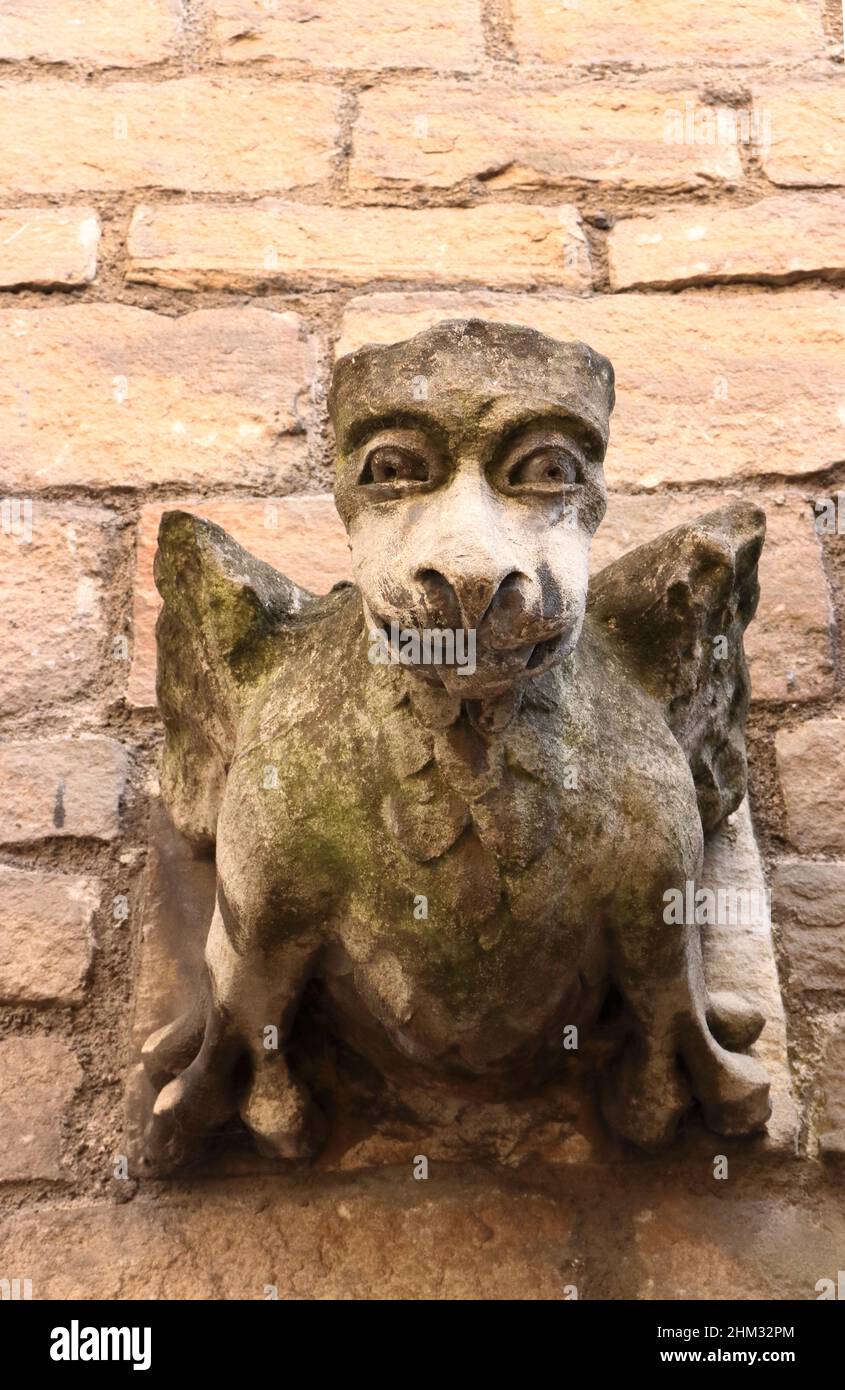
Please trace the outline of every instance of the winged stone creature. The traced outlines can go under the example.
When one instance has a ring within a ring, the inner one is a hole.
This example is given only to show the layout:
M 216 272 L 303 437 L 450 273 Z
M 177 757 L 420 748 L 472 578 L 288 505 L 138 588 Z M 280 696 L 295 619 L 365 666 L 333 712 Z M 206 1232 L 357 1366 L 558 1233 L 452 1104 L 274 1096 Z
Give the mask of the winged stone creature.
M 624 1019 L 620 1048 L 600 1078 L 602 1112 L 614 1132 L 649 1150 L 666 1145 L 695 1103 L 716 1133 L 742 1136 L 762 1129 L 770 1113 L 768 1075 L 746 1050 L 762 1028 L 762 1016 L 735 995 L 707 996 L 697 923 L 667 921 L 667 895 L 698 881 L 705 837 L 738 806 L 746 790 L 744 727 L 749 689 L 742 637 L 756 607 L 765 514 L 746 503 L 712 512 L 628 553 L 588 582 L 588 548 L 607 506 L 602 467 L 615 391 L 611 362 L 580 342 L 558 342 L 529 328 L 470 319 L 444 322 L 398 345 L 365 347 L 337 361 L 329 398 L 338 451 L 336 503 L 349 535 L 355 581 L 316 598 L 247 553 L 216 525 L 177 510 L 162 517 L 155 579 L 165 602 L 158 626 L 158 698 L 166 732 L 161 788 L 174 823 L 201 853 L 216 852 L 217 897 L 193 1009 L 147 1039 L 143 1060 L 158 1094 L 145 1141 L 149 1164 L 163 1172 L 199 1156 L 205 1139 L 239 1115 L 263 1153 L 293 1160 L 314 1154 L 328 1125 L 289 1061 L 286 1046 L 305 988 L 317 980 L 338 1036 L 387 1075 L 399 1060 L 417 1075 L 531 1086 L 561 1065 L 563 1028 L 591 1029 L 612 991 Z M 437 660 L 408 659 L 396 633 L 463 636 Z M 278 1030 L 278 1048 L 265 1046 L 268 1026 Z

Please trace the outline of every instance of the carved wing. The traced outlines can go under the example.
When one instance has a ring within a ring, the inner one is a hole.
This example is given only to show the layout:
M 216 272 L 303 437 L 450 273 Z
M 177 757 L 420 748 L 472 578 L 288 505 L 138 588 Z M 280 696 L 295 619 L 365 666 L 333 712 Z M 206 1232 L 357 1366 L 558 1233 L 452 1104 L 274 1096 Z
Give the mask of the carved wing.
M 629 552 L 597 574 L 589 585 L 588 614 L 622 651 L 626 664 L 644 688 L 662 704 L 669 725 L 686 755 L 694 778 L 704 830 L 711 830 L 738 806 L 746 791 L 745 719 L 750 695 L 742 636 L 756 609 L 759 592 L 757 566 L 765 535 L 765 515 L 758 507 L 740 503 L 707 514 Z
M 247 697 L 272 660 L 280 660 L 278 635 L 305 608 L 316 601 L 313 596 L 243 549 L 219 526 L 183 511 L 169 511 L 161 517 L 154 577 L 164 602 L 156 630 L 158 655 L 157 697 L 166 732 L 162 772 L 162 794 L 175 824 L 199 849 L 208 851 L 214 844 L 219 807 L 234 746 L 238 715 Z

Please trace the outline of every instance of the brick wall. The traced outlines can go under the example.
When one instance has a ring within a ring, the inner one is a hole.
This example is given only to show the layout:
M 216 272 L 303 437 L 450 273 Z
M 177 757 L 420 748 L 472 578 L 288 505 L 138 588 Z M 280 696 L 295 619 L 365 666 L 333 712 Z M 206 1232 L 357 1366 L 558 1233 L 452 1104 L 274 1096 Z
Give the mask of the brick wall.
M 146 818 L 160 740 L 153 703 L 155 594 L 150 571 L 160 510 L 187 502 L 305 585 L 322 590 L 346 571 L 346 548 L 330 502 L 331 446 L 324 396 L 333 353 L 368 339 L 392 340 L 467 308 L 587 340 L 615 360 L 620 395 L 606 471 L 614 497 L 596 549 L 601 560 L 730 494 L 763 502 L 771 519 L 760 614 L 749 642 L 755 693 L 751 722 L 753 807 L 769 864 L 808 1162 L 845 1121 L 840 1060 L 845 993 L 845 711 L 843 655 L 845 564 L 842 536 L 814 526 L 814 500 L 828 497 L 845 532 L 845 77 L 839 0 L 636 0 L 136 0 L 5 0 L 0 9 L 0 491 L 5 498 L 0 553 L 4 660 L 0 680 L 0 1178 L 15 1201 L 42 1201 L 44 1189 L 98 1203 L 114 1193 Z

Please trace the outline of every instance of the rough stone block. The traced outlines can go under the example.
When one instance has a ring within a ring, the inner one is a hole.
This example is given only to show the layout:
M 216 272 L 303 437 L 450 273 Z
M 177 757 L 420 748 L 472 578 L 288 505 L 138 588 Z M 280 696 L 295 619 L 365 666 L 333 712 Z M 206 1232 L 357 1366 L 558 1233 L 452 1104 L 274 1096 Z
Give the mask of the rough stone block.
M 252 308 L 216 308 L 174 317 L 124 305 L 90 303 L 29 310 L 0 311 L 0 403 L 5 421 L 0 458 L 6 489 L 21 493 L 47 486 L 140 487 L 155 484 L 192 486 L 222 482 L 284 485 L 303 472 L 304 442 L 284 437 L 305 428 L 315 359 L 314 344 L 297 315 Z
M 544 83 L 534 75 L 503 95 L 501 83 L 449 83 L 421 82 L 375 85 L 361 94 L 355 127 L 350 176 L 352 188 L 448 188 L 473 179 L 491 190 L 552 188 L 573 179 L 623 189 L 694 189 L 741 182 L 742 170 L 735 130 L 724 128 L 712 143 L 683 140 L 683 123 L 688 109 L 700 109 L 700 94 L 693 89 L 659 89 L 602 81 L 573 85 Z M 669 138 L 679 121 L 681 140 Z M 509 210 L 499 205 L 503 218 Z
M 85 285 L 95 279 L 100 231 L 99 219 L 94 209 L 83 207 L 57 209 L 23 207 L 0 211 L 0 244 L 4 248 L 0 264 L 0 288 L 30 287 L 41 289 L 66 288 Z
M 321 83 L 264 83 L 196 74 L 158 82 L 122 82 L 100 85 L 42 80 L 0 84 L 0 179 L 5 190 L 44 194 L 143 189 L 252 194 L 302 188 L 322 183 L 330 176 L 336 151 L 339 94 Z
M 828 718 L 816 718 L 790 729 L 779 729 L 775 741 L 778 771 L 786 806 L 788 834 L 799 852 L 810 854 L 824 853 L 841 854 L 845 852 L 845 721 Z
M 124 748 L 114 740 L 105 738 L 81 738 L 73 740 L 19 742 L 0 744 L 0 843 L 25 843 L 49 837 L 87 837 L 109 841 L 118 836 L 120 807 L 127 776 L 128 760 Z
M 99 885 L 88 878 L 0 866 L 0 1002 L 46 1003 L 79 1003 L 82 999 L 94 951 L 93 921 L 99 898 Z
M 252 205 L 170 204 L 137 207 L 128 234 L 127 279 L 174 289 L 250 289 L 260 284 L 313 286 L 334 283 L 360 285 L 380 280 L 455 284 L 463 281 L 521 287 L 554 285 L 573 290 L 588 289 L 591 283 L 589 250 L 576 208 L 509 204 L 504 215 L 501 205 L 489 204 L 471 208 L 339 208 L 266 201 Z
M 212 0 L 215 33 L 224 61 L 234 63 L 258 60 L 271 62 L 297 60 L 326 68 L 432 68 L 442 70 L 465 70 L 475 68 L 484 56 L 480 0 L 456 0 L 446 8 L 440 0 L 416 0 L 410 10 L 405 0 L 336 0 L 323 7 L 295 0 Z
M 0 674 L 0 712 L 6 715 L 46 710 L 84 696 L 107 664 L 110 672 L 116 663 L 108 632 L 108 584 L 119 554 L 119 530 L 114 512 L 73 503 L 42 503 L 38 497 L 6 498 L 4 518 L 10 526 L 0 537 L 0 637 L 4 658 Z M 6 416 L 7 435 L 14 432 L 13 421 Z
M 60 1036 L 46 1035 L 5 1038 L 0 1043 L 0 1132 L 4 1137 L 0 1149 L 0 1182 L 40 1179 L 56 1180 L 66 1175 L 61 1159 L 61 1124 L 66 1109 L 84 1076 L 74 1054 Z

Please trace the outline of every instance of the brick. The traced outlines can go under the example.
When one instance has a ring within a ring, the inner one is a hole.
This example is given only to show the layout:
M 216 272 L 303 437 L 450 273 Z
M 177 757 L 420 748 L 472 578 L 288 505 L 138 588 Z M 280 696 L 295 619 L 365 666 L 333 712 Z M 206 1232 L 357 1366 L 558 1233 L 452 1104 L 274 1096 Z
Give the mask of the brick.
M 797 991 L 819 992 L 832 989 L 845 990 L 845 863 L 833 861 L 813 861 L 785 858 L 775 865 L 772 893 L 773 916 L 781 925 L 781 939 L 790 967 L 790 989 Z
M 146 708 L 155 704 L 155 623 L 162 603 L 153 581 L 153 566 L 161 512 L 178 507 L 191 511 L 223 527 L 252 554 L 273 565 L 298 584 L 315 593 L 327 593 L 338 580 L 352 578 L 346 534 L 330 496 L 259 499 L 190 499 L 147 504 L 142 510 L 138 530 L 133 608 L 133 659 L 128 692 L 129 702 Z
M 818 928 L 808 929 L 787 925 L 782 932 L 783 945 L 789 965 L 789 989 L 794 992 L 821 993 L 832 990 L 841 991 L 845 988 L 845 931 L 841 928 Z
M 83 1078 L 78 1062 L 66 1043 L 54 1035 L 7 1038 L 0 1042 L 0 1132 L 4 1137 L 0 1149 L 0 1182 L 40 1179 L 55 1180 L 65 1175 L 61 1161 L 61 1127 L 64 1114 Z
M 403 209 L 305 206 L 267 200 L 259 205 L 215 206 L 209 204 L 140 206 L 136 211 L 129 230 L 127 279 L 174 289 L 250 289 L 260 284 L 309 286 L 329 281 L 357 285 L 379 280 L 402 280 L 452 284 L 468 281 L 519 286 L 552 285 L 581 290 L 590 286 L 589 252 L 575 208 L 495 203 L 472 208 Z
M 694 207 L 619 221 L 608 237 L 610 284 L 613 289 L 702 285 L 744 280 L 780 285 L 807 275 L 839 274 L 845 269 L 845 196 L 834 194 L 785 195 L 768 198 L 742 208 Z
M 106 738 L 81 739 L 0 744 L 0 843 L 24 843 L 48 837 L 87 837 L 108 841 L 114 839 L 119 831 L 120 805 L 127 777 L 127 754 L 118 742 Z
M 377 294 L 355 298 L 346 307 L 339 351 L 348 351 L 368 341 L 398 341 L 442 319 L 472 313 L 499 321 L 524 322 L 557 338 L 580 338 L 610 357 L 616 368 L 617 398 L 606 470 L 611 487 L 656 487 L 668 482 L 705 483 L 777 472 L 786 475 L 826 468 L 841 460 L 845 391 L 845 294 L 830 290 L 786 290 L 772 296 L 724 289 L 678 295 L 638 294 L 576 298 L 475 293 Z
M 775 741 L 778 771 L 786 808 L 788 832 L 792 844 L 802 853 L 845 853 L 845 721 L 818 717 L 794 728 L 778 730 Z
M 820 1133 L 819 1138 L 821 1151 L 827 1156 L 839 1159 L 845 1158 L 845 1027 L 845 1019 L 840 1018 L 834 1023 L 837 1030 L 828 1040 L 821 1075 L 822 1109 L 819 1124 Z
M 754 701 L 800 701 L 830 697 L 834 693 L 830 602 L 818 539 L 814 531 L 812 517 L 803 499 L 753 491 L 721 491 L 692 494 L 671 493 L 662 496 L 610 494 L 608 511 L 594 539 L 591 554 L 591 569 L 593 573 L 626 551 L 708 511 L 746 499 L 763 507 L 767 514 L 767 536 L 759 568 L 761 593 L 758 611 L 744 639 Z
M 106 608 L 109 577 L 119 556 L 119 536 L 116 515 L 103 509 L 69 504 L 42 503 L 38 498 L 5 499 L 7 528 L 0 532 L 0 643 L 4 656 L 0 672 L 0 715 L 40 712 L 75 699 L 88 690 L 100 674 L 108 675 L 116 660 L 110 647 Z
M 481 181 L 486 188 L 548 188 L 573 179 L 625 189 L 691 189 L 739 182 L 742 176 L 735 129 L 717 143 L 677 141 L 673 121 L 698 101 L 695 91 L 661 91 L 606 82 L 550 87 L 520 79 L 520 86 L 503 88 L 501 82 L 471 84 L 420 82 L 374 87 L 360 95 L 349 181 L 356 188 L 447 188 L 468 180 Z
M 273 1177 L 228 1187 L 206 1182 L 182 1183 L 154 1198 L 140 1192 L 133 1202 L 77 1204 L 53 1202 L 7 1210 L 0 1221 L 0 1266 L 11 1275 L 31 1277 L 33 1299 L 98 1299 L 266 1299 L 271 1284 L 281 1300 L 508 1300 L 565 1299 L 574 1285 L 583 1299 L 815 1299 L 818 1279 L 839 1269 L 845 1226 L 837 1197 L 785 1200 L 782 1190 L 758 1196 L 737 1195 L 730 1180 L 717 1195 L 684 1192 L 683 1181 L 651 1178 L 642 1169 L 630 1180 L 630 1159 L 606 1176 L 592 1173 L 586 1192 L 573 1195 L 571 1173 L 542 1193 L 521 1190 L 516 1179 L 498 1185 L 468 1176 L 457 1191 L 436 1180 L 412 1185 L 401 1169 L 350 1188 L 311 1174 L 303 1189 Z M 744 1156 L 730 1159 L 732 1175 L 741 1173 Z
M 0 181 L 7 192 L 63 193 L 87 190 L 164 189 L 226 193 L 274 191 L 318 184 L 330 175 L 337 136 L 338 92 L 318 83 L 264 82 L 200 76 L 155 82 L 122 82 L 98 87 L 50 81 L 0 85 Z
M 61 485 L 113 486 L 194 485 L 228 481 L 257 485 L 292 481 L 300 468 L 304 446 L 283 436 L 304 429 L 314 363 L 314 346 L 297 316 L 251 308 L 203 310 L 174 318 L 123 305 L 82 304 L 0 312 L 0 402 L 5 422 L 0 447 L 0 466 L 9 492 Z
M 733 67 L 782 61 L 796 62 L 824 55 L 825 47 L 819 4 L 812 0 L 713 0 L 706 6 L 691 6 L 670 0 L 576 0 L 513 0 L 513 34 L 519 60 L 555 64 L 633 63 L 651 65 L 725 63 Z
M 133 67 L 163 61 L 176 54 L 181 33 L 178 0 L 144 0 L 128 6 L 124 0 L 4 0 L 0 22 L 0 61 L 19 61 L 32 60 L 51 63 L 80 63 L 100 67 Z
M 411 8 L 405 0 L 335 0 L 320 6 L 308 0 L 277 0 L 271 5 L 262 0 L 210 0 L 215 32 L 224 61 L 239 62 L 256 60 L 301 61 L 328 68 L 435 68 L 441 70 L 466 70 L 476 67 L 485 53 L 479 0 L 455 0 L 445 7 L 441 0 L 416 0 Z
M 776 862 L 773 879 L 773 912 L 777 919 L 811 928 L 824 927 L 845 927 L 845 863 L 836 861 L 811 861 L 803 859 L 785 858 Z
M 87 1298 L 266 1299 L 266 1284 L 275 1286 L 280 1300 L 386 1298 L 487 1299 L 561 1299 L 572 1274 L 568 1246 L 572 1231 L 572 1201 L 568 1197 L 488 1190 L 423 1194 L 418 1191 L 434 1185 L 408 1181 L 401 1200 L 387 1184 L 372 1184 L 373 1192 L 339 1191 L 314 1179 L 306 1196 L 279 1179 L 250 1183 L 246 1191 L 221 1190 L 205 1183 L 183 1195 L 166 1193 L 153 1201 L 143 1196 L 123 1205 L 101 1203 L 83 1208 L 52 1206 L 6 1213 L 0 1227 L 0 1268 L 31 1276 L 34 1298 Z
M 75 1004 L 81 1001 L 93 954 L 93 920 L 99 897 L 99 886 L 87 878 L 0 866 L 0 1002 L 49 1003 Z
M 830 1271 L 836 1277 L 845 1229 L 838 1203 L 819 1213 L 786 1198 L 762 1178 L 739 1195 L 733 1184 L 747 1162 L 748 1146 L 732 1145 L 713 1137 L 708 1169 L 711 1174 L 714 1155 L 729 1155 L 728 1180 L 717 1185 L 731 1194 L 694 1194 L 683 1189 L 690 1181 L 664 1180 L 658 1192 L 633 1199 L 622 1253 L 618 1255 L 623 1280 L 629 1260 L 638 1273 L 638 1298 L 650 1301 L 699 1299 L 716 1300 L 816 1300 L 819 1279 Z M 607 1217 L 619 1219 L 617 1201 L 611 1196 Z M 599 1289 L 589 1296 L 598 1298 L 614 1296 Z M 706 1342 L 698 1344 L 706 1358 L 709 1348 Z
M 0 288 L 27 286 L 46 288 L 78 286 L 88 283 L 95 278 L 100 227 L 96 212 L 89 208 L 50 209 L 46 208 L 19 208 L 0 211 Z
M 780 185 L 845 185 L 845 90 L 837 77 L 830 86 L 819 83 L 795 83 L 779 87 L 761 86 L 753 91 L 754 126 L 767 135 L 760 153 L 764 171 L 771 181 Z

